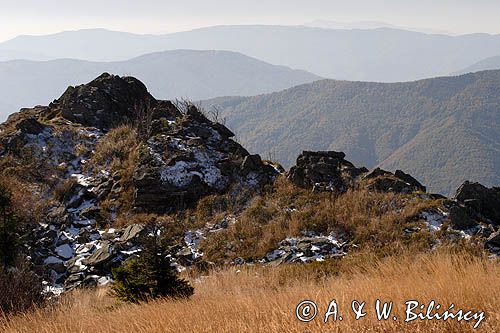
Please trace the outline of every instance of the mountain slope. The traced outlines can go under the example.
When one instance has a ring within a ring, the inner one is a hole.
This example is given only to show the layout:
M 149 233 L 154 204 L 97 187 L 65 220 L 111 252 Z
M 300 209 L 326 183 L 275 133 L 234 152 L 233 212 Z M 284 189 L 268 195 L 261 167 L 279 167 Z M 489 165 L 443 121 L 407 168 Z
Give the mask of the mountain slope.
M 320 78 L 307 72 L 269 64 L 234 52 L 216 51 L 175 50 L 145 55 L 125 61 L 106 63 L 64 59 L 42 62 L 19 60 L 0 63 L 0 101 L 11 106 L 0 106 L 0 120 L 5 119 L 8 114 L 18 110 L 21 106 L 40 104 L 57 97 L 67 86 L 88 81 L 103 72 L 133 75 L 145 82 L 156 97 L 167 99 L 186 97 L 193 99 L 204 99 L 218 96 L 239 95 L 253 95 L 281 90 L 299 84 L 315 81 Z
M 494 56 L 496 57 L 491 57 L 480 61 L 462 70 L 458 71 L 454 73 L 455 75 L 466 74 L 466 73 L 482 71 L 487 70 L 493 70 L 500 69 L 500 56 Z
M 19 53 L 36 50 L 53 58 L 74 58 L 97 61 L 112 61 L 121 60 L 152 52 L 176 49 L 213 49 L 240 52 L 267 62 L 306 70 L 324 77 L 339 79 L 390 82 L 411 80 L 449 74 L 483 59 L 500 54 L 500 35 L 476 34 L 458 36 L 432 35 L 402 30 L 385 28 L 369 30 L 337 30 L 298 26 L 250 26 L 217 26 L 164 35 L 140 35 L 102 30 L 87 30 L 68 32 L 44 36 L 22 36 L 0 44 L 0 52 L 5 49 L 15 50 Z
M 398 168 L 408 171 L 429 186 L 431 191 L 450 193 L 464 180 L 476 180 L 491 185 L 500 185 L 500 71 L 488 71 L 456 77 L 445 77 L 405 83 L 393 83 L 389 84 L 324 80 L 296 87 L 277 93 L 251 97 L 218 98 L 202 103 L 207 108 L 217 106 L 241 139 L 253 151 L 276 158 L 287 166 L 291 165 L 295 156 L 302 150 L 332 150 L 345 151 L 355 164 L 373 167 L 377 165 L 394 170 Z

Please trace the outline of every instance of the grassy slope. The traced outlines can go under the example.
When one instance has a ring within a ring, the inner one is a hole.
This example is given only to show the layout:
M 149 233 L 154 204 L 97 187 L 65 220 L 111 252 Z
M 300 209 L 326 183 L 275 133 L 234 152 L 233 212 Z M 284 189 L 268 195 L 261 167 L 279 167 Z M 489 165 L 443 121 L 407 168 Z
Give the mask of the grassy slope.
M 472 322 L 440 321 L 416 321 L 404 324 L 404 302 L 411 299 L 426 303 L 432 299 L 446 307 L 453 302 L 457 308 L 486 311 L 487 318 L 476 332 L 491 332 L 498 331 L 500 324 L 498 309 L 500 305 L 500 266 L 494 262 L 460 255 L 440 254 L 417 256 L 412 255 L 387 259 L 375 264 L 366 264 L 352 272 L 317 280 L 309 278 L 307 272 L 299 272 L 297 267 L 285 266 L 274 268 L 247 268 L 238 273 L 235 268 L 229 268 L 194 282 L 196 292 L 191 300 L 179 302 L 167 300 L 158 301 L 143 305 L 117 305 L 103 289 L 97 292 L 85 291 L 74 293 L 52 308 L 13 318 L 10 322 L 0 324 L 0 329 L 6 333 L 23 332 L 56 333 L 77 332 L 257 332 L 322 332 L 326 330 L 343 332 L 472 332 Z M 325 325 L 320 317 L 308 324 L 300 323 L 294 316 L 296 305 L 302 300 L 311 298 L 318 303 L 320 314 L 325 312 L 328 303 L 335 298 L 338 302 L 345 320 Z M 393 301 L 398 320 L 376 321 L 374 311 L 374 303 L 377 298 Z M 368 315 L 357 322 L 353 320 L 352 312 L 347 311 L 353 299 L 367 302 Z
M 204 102 L 207 108 L 217 106 L 228 119 L 229 126 L 236 131 L 245 145 L 252 151 L 276 158 L 286 166 L 291 166 L 301 150 L 331 149 L 345 151 L 349 160 L 357 164 L 373 167 L 377 165 L 391 169 L 400 168 L 415 175 L 434 191 L 450 194 L 463 180 L 469 179 L 482 182 L 488 185 L 500 184 L 500 113 L 500 71 L 488 71 L 457 77 L 444 77 L 413 82 L 389 84 L 324 80 L 296 87 L 277 93 L 245 98 L 220 98 Z

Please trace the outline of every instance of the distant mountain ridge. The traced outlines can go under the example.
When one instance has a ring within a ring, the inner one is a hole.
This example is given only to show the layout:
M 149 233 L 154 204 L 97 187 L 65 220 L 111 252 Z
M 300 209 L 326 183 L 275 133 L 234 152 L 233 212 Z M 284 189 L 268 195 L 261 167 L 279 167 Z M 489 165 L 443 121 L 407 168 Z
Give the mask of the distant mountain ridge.
M 0 120 L 5 119 L 8 114 L 17 111 L 22 107 L 36 105 L 58 97 L 67 86 L 89 81 L 103 72 L 110 72 L 125 75 L 134 75 L 146 83 L 154 96 L 165 99 L 185 98 L 200 99 L 232 95 L 253 95 L 277 91 L 300 84 L 320 79 L 320 77 L 307 72 L 269 64 L 234 52 L 216 51 L 174 50 L 144 55 L 130 60 L 115 62 L 92 62 L 68 59 L 63 59 L 40 62 L 21 60 L 0 62 Z
M 66 32 L 44 36 L 21 36 L 0 44 L 0 55 L 3 50 L 15 51 L 17 55 L 25 53 L 30 54 L 35 51 L 51 58 L 71 58 L 96 61 L 112 61 L 123 60 L 153 52 L 176 49 L 223 50 L 238 52 L 274 64 L 303 69 L 320 76 L 336 79 L 388 82 L 406 81 L 438 76 L 455 72 L 483 59 L 500 54 L 500 35 L 474 34 L 455 36 L 427 34 L 389 28 L 362 30 L 338 30 L 299 26 L 240 25 L 242 26 L 217 26 L 176 33 L 161 35 L 141 35 L 97 29 Z
M 378 21 L 366 21 L 344 22 L 325 20 L 315 20 L 304 23 L 304 25 L 310 27 L 314 27 L 332 29 L 368 29 L 387 28 L 419 32 L 427 34 L 435 34 L 458 35 L 448 31 L 438 30 L 426 28 L 416 27 L 399 26 L 384 22 Z
M 500 69 L 500 56 L 494 56 L 496 57 L 491 57 L 480 61 L 462 70 L 453 73 L 453 75 L 459 75 L 474 72 L 489 70 L 495 70 Z
M 293 164 L 295 156 L 303 150 L 330 150 L 345 151 L 355 164 L 371 167 L 378 166 L 392 170 L 399 169 L 406 170 L 430 187 L 431 191 L 450 194 L 466 179 L 483 182 L 491 186 L 500 184 L 500 83 L 500 71 L 486 71 L 455 77 L 444 77 L 404 83 L 374 83 L 324 80 L 302 85 L 276 93 L 252 97 L 235 97 L 219 98 L 202 102 L 205 108 L 217 107 L 244 144 L 252 151 L 278 160 L 287 167 Z

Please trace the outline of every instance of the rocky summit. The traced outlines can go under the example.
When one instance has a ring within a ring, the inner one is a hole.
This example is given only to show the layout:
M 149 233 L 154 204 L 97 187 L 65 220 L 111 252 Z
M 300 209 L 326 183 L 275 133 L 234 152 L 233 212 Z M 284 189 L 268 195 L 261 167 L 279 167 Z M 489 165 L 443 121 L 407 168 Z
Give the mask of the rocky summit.
M 43 275 L 49 287 L 64 285 L 67 290 L 79 285 L 93 285 L 109 282 L 111 269 L 130 256 L 140 251 L 135 241 L 146 232 L 144 226 L 133 224 L 125 228 L 113 227 L 118 216 L 141 213 L 163 213 L 174 212 L 195 204 L 197 200 L 210 194 L 237 193 L 242 189 L 259 191 L 279 174 L 279 168 L 262 161 L 258 155 L 252 155 L 231 138 L 235 135 L 222 124 L 211 121 L 193 105 L 181 102 L 177 107 L 172 102 L 155 100 L 140 81 L 134 78 L 103 74 L 90 83 L 68 88 L 61 97 L 48 105 L 23 110 L 11 116 L 0 128 L 0 157 L 4 172 L 24 170 L 23 178 L 44 205 L 44 215 L 33 232 L 30 243 L 30 257 Z M 192 253 L 186 242 L 176 252 Z

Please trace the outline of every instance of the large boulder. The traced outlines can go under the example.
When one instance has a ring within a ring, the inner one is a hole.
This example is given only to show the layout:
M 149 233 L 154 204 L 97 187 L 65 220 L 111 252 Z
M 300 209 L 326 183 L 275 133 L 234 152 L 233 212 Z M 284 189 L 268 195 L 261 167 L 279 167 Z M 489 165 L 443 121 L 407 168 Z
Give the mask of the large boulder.
M 148 92 L 144 84 L 138 80 L 132 77 L 121 77 L 105 73 L 100 76 L 89 83 L 75 87 L 69 87 L 63 95 L 51 105 L 52 116 L 59 115 L 73 122 L 88 126 L 95 127 L 104 130 L 109 129 L 118 125 L 135 121 L 139 112 L 141 107 L 148 105 L 155 106 L 155 100 Z
M 409 193 L 418 192 L 426 192 L 426 187 L 419 183 L 415 178 L 409 175 L 398 169 L 394 174 L 388 171 L 378 168 L 363 176 L 366 182 L 366 187 L 370 190 L 381 192 Z
M 481 216 L 495 225 L 500 225 L 500 187 L 487 188 L 483 184 L 466 181 L 458 188 L 455 198 L 458 202 L 473 210 Z
M 315 152 L 309 151 L 304 151 L 297 159 L 297 164 L 290 169 L 286 177 L 296 185 L 303 188 L 312 188 L 317 191 L 322 191 L 345 192 L 349 187 L 353 185 L 357 177 L 368 170 L 364 168 L 357 168 L 350 162 L 344 159 L 346 155 L 342 152 L 328 151 L 319 151 Z

